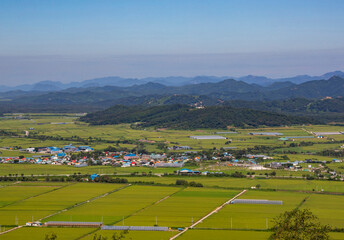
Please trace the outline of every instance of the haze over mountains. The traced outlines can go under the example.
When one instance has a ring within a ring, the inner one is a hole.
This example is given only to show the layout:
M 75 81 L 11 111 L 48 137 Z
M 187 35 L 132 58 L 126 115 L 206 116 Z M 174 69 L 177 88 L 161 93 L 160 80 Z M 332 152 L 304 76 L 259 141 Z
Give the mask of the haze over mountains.
M 270 84 L 266 84 L 269 80 L 265 80 L 260 77 L 247 76 L 241 80 L 227 79 L 223 80 L 218 77 L 177 78 L 177 77 L 164 78 L 165 84 L 154 82 L 159 80 L 150 78 L 151 81 L 132 79 L 127 82 L 121 78 L 105 78 L 77 83 L 78 87 L 74 87 L 63 89 L 66 85 L 55 83 L 59 86 L 52 87 L 51 82 L 42 82 L 31 86 L 33 90 L 18 90 L 3 92 L 0 97 L 0 113 L 21 112 L 93 112 L 105 109 L 115 105 L 148 107 L 177 104 L 194 107 L 206 107 L 212 113 L 211 106 L 238 108 L 243 108 L 280 114 L 312 116 L 325 121 L 338 121 L 343 122 L 344 104 L 344 73 L 338 71 L 322 75 L 322 80 L 317 77 L 303 77 L 288 78 L 289 81 L 275 80 Z M 107 84 L 116 83 L 129 86 L 111 86 Z M 255 116 L 268 116 L 262 113 L 253 112 Z M 317 80 L 304 81 L 312 78 L 317 78 Z M 144 84 L 134 84 L 139 81 Z M 101 86 L 91 86 L 97 83 Z M 255 77 L 260 79 L 254 82 Z M 184 113 L 177 111 L 180 115 Z M 171 85 L 174 80 L 174 86 Z M 181 83 L 189 83 L 184 85 Z
M 74 88 L 58 91 L 48 91 L 44 92 L 34 91 L 29 92 L 19 91 L 13 91 L 2 94 L 2 98 L 14 103 L 39 104 L 43 103 L 48 104 L 61 104 L 65 105 L 72 104 L 91 104 L 101 106 L 109 106 L 127 101 L 130 106 L 133 98 L 139 101 L 138 97 L 143 97 L 142 102 L 149 96 L 164 96 L 175 95 L 198 96 L 205 96 L 211 99 L 220 101 L 233 100 L 263 100 L 265 101 L 270 100 L 294 98 L 301 98 L 316 99 L 326 97 L 342 97 L 344 93 L 344 78 L 335 76 L 327 80 L 315 80 L 297 84 L 286 82 L 275 83 L 266 87 L 255 84 L 249 84 L 245 82 L 229 79 L 214 83 L 203 83 L 180 86 L 168 86 L 157 83 L 150 82 L 145 84 L 126 87 L 107 86 L 103 87 Z
M 228 79 L 232 79 L 251 84 L 256 84 L 262 86 L 267 86 L 275 84 L 283 84 L 287 85 L 292 83 L 299 84 L 309 81 L 316 80 L 328 79 L 334 76 L 344 77 L 344 72 L 340 71 L 334 71 L 318 76 L 301 75 L 293 77 L 281 78 L 270 78 L 262 76 L 255 76 L 251 75 L 240 77 L 221 76 L 223 77 L 209 76 L 183 77 L 176 76 L 166 77 L 152 77 L 137 79 L 139 78 L 123 78 L 114 76 L 110 77 L 97 78 L 78 82 L 64 83 L 56 81 L 43 81 L 32 84 L 18 85 L 13 87 L 4 85 L 0 86 L 0 92 L 17 91 L 15 90 L 28 91 L 58 91 L 73 88 L 78 88 L 101 87 L 108 86 L 127 87 L 145 84 L 150 82 L 157 83 L 167 86 L 180 86 L 204 83 L 216 83 Z

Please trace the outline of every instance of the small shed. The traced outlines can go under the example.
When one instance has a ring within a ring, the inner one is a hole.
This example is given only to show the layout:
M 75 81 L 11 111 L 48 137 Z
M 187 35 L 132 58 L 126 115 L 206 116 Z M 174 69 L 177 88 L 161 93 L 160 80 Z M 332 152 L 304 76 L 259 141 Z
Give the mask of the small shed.
M 99 177 L 99 175 L 97 174 L 92 174 L 90 177 L 93 182 L 94 180 L 94 179 Z

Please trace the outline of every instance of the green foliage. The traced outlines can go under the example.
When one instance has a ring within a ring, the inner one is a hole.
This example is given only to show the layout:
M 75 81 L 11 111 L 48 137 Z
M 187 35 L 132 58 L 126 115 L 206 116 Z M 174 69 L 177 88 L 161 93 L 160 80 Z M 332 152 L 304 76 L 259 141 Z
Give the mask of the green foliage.
M 198 183 L 193 181 L 189 182 L 185 180 L 177 179 L 176 181 L 176 185 L 188 186 L 193 187 L 203 187 L 203 184 L 202 183 Z
M 57 235 L 54 233 L 50 234 L 51 235 L 47 234 L 45 236 L 45 240 L 56 240 L 57 239 Z
M 325 240 L 329 239 L 328 231 L 330 231 L 330 227 L 326 225 L 325 226 L 321 225 L 317 217 L 311 213 L 309 209 L 297 210 L 287 211 L 274 219 L 275 226 L 273 228 L 274 233 L 271 235 L 270 239 L 277 240 L 315 240 L 313 239 L 321 240 Z
M 198 109 L 185 105 L 169 105 L 149 107 L 137 106 L 123 106 L 117 105 L 106 110 L 90 114 L 84 117 L 80 118 L 80 120 L 96 125 L 100 125 L 126 123 L 136 123 L 131 126 L 143 128 L 148 127 L 165 127 L 179 129 L 216 128 L 219 129 L 224 129 L 230 126 L 243 127 L 248 126 L 252 127 L 265 126 L 275 126 L 299 124 L 316 123 L 314 120 L 302 117 L 295 117 L 247 109 L 237 109 L 226 106 L 219 106 L 207 107 L 202 109 Z

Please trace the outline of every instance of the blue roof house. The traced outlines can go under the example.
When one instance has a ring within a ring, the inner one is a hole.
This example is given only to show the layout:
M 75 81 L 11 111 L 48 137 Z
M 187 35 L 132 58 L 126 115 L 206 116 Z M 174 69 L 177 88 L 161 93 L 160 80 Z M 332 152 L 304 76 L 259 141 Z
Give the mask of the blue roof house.
M 99 177 L 99 175 L 97 174 L 92 174 L 90 177 L 93 182 L 94 180 L 94 179 Z

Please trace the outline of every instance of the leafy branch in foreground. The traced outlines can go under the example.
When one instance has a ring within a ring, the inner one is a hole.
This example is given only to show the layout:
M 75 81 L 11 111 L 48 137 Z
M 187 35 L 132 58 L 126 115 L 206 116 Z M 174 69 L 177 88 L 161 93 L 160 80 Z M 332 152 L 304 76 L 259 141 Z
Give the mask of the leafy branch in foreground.
M 311 210 L 305 209 L 301 209 L 303 210 L 295 209 L 297 210 L 287 211 L 274 219 L 274 226 L 272 229 L 274 232 L 269 239 L 272 240 L 329 240 L 329 235 L 330 227 L 327 225 L 322 225 L 319 221 L 318 217 L 312 214 Z

